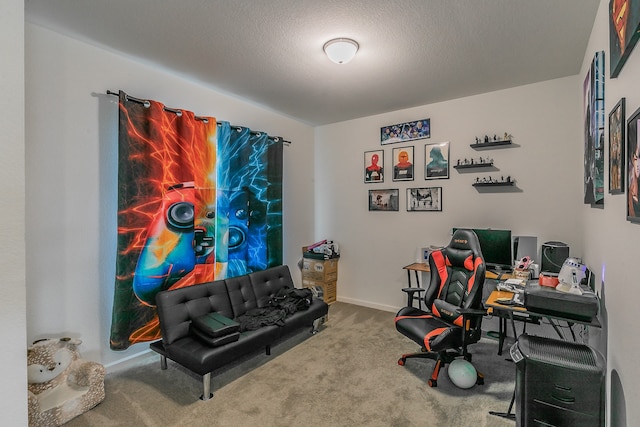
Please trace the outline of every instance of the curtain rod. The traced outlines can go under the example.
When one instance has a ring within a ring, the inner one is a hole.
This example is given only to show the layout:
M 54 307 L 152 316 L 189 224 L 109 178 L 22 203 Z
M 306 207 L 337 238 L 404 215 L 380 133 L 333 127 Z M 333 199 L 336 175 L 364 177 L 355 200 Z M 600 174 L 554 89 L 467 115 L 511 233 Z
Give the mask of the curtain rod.
M 133 97 L 125 93 L 125 99 L 134 102 L 138 103 L 145 106 L 145 108 L 149 108 L 151 104 L 149 100 L 142 99 Z M 284 138 L 277 136 L 271 136 L 267 134 L 267 137 L 275 142 L 281 142 L 285 144 L 290 145 L 291 141 L 284 140 Z M 166 107 L 163 107 L 163 110 L 169 112 L 173 113 L 180 117 L 182 115 L 182 111 L 178 109 L 174 109 Z M 194 116 L 196 120 L 204 121 L 206 124 L 208 121 L 207 117 Z M 119 92 L 115 92 L 110 90 L 105 91 L 108 95 L 119 96 Z M 250 134 L 259 136 L 263 133 L 259 131 L 250 131 Z M 230 126 L 239 130 L 243 127 L 242 126 L 232 125 Z M 219 122 L 218 126 L 222 125 Z

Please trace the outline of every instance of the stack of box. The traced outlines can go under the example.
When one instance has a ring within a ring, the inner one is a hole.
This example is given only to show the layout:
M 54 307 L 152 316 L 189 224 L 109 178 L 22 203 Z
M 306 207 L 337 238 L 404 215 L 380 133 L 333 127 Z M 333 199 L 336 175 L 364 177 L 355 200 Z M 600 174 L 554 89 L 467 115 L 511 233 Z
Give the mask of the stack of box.
M 302 283 L 304 287 L 309 288 L 320 287 L 324 296 L 324 301 L 329 304 L 335 302 L 337 298 L 337 270 L 339 258 L 337 257 L 326 259 L 316 259 L 311 253 L 307 251 L 307 247 L 303 247 L 303 252 Z

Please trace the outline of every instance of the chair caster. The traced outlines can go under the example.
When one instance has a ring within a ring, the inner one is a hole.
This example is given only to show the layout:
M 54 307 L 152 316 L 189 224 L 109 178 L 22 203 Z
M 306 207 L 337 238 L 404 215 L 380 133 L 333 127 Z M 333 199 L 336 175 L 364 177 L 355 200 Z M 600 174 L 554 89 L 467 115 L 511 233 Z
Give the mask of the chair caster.
M 431 379 L 429 379 L 428 382 L 428 386 L 431 387 L 437 387 L 437 380 Z
M 400 358 L 398 361 L 398 365 L 403 366 L 405 365 L 406 359 L 404 358 Z
M 476 385 L 484 385 L 484 376 L 482 374 L 478 373 L 477 376 Z

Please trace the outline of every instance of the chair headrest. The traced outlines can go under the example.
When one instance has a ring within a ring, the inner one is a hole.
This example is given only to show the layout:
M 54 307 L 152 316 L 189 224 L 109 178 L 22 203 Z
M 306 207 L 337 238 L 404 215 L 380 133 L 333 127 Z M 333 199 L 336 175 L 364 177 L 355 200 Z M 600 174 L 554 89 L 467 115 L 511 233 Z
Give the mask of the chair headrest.
M 449 247 L 454 249 L 465 250 L 472 250 L 474 257 L 482 256 L 482 254 L 478 238 L 474 231 L 470 229 L 457 229 L 454 233 L 448 246 Z

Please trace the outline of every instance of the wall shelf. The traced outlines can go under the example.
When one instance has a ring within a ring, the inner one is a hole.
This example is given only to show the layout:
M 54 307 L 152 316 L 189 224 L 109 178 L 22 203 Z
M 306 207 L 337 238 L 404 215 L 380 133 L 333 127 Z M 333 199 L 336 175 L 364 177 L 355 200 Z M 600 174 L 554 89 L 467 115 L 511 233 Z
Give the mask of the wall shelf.
M 471 144 L 469 145 L 474 149 L 488 149 L 501 146 L 504 147 L 513 145 L 511 140 L 501 140 L 499 141 L 495 141 L 483 142 Z
M 478 182 L 471 184 L 475 187 L 489 187 L 508 186 L 513 186 L 515 183 L 515 181 L 506 181 L 504 182 Z
M 487 168 L 494 167 L 493 162 L 489 162 L 491 163 L 486 163 L 466 164 L 454 165 L 453 168 L 458 169 L 468 169 Z

